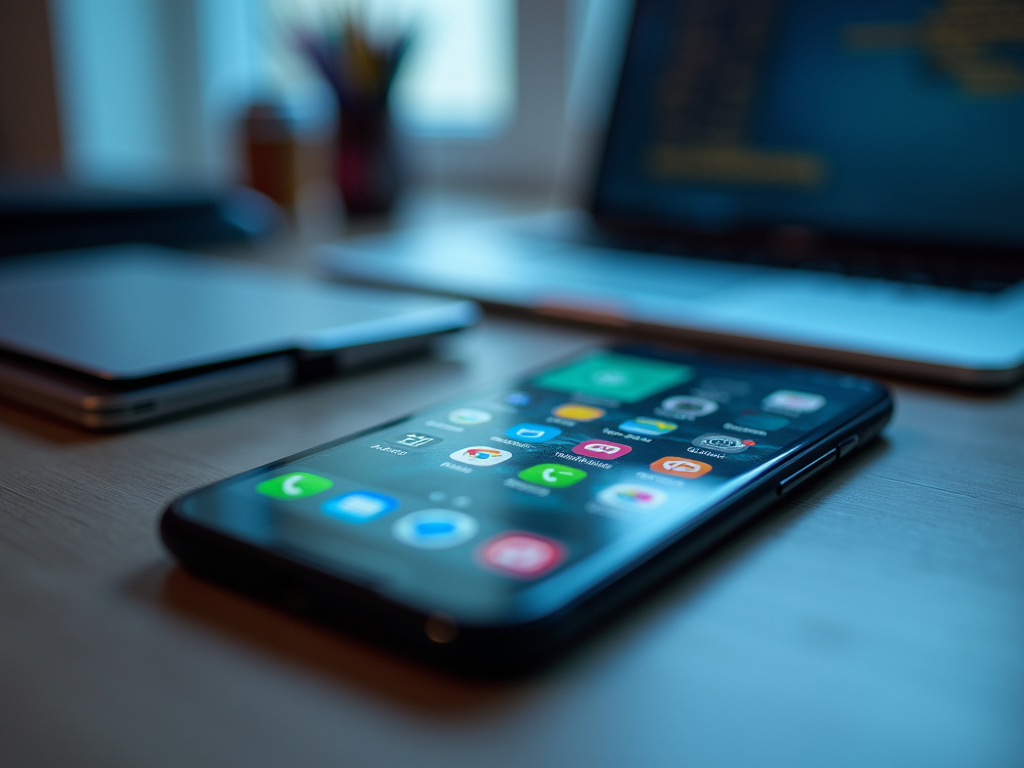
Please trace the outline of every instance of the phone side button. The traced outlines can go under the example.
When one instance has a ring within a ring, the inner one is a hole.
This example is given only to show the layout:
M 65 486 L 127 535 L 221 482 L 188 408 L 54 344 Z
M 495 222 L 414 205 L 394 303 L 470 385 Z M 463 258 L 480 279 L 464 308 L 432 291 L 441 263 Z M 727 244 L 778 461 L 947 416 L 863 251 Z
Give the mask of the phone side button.
M 801 483 L 809 478 L 822 469 L 829 465 L 837 457 L 837 449 L 834 448 L 809 464 L 780 482 L 778 488 L 779 495 L 785 494 Z
M 842 458 L 851 452 L 857 445 L 859 441 L 858 435 L 852 435 L 841 441 L 837 447 L 837 458 Z

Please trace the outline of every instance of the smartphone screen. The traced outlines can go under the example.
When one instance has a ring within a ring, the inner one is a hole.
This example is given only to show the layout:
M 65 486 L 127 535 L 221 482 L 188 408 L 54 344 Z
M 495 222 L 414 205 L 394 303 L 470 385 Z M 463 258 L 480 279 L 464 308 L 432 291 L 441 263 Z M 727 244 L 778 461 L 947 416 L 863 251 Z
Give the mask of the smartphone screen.
M 593 350 L 515 382 L 460 397 L 407 418 L 246 473 L 185 497 L 176 510 L 187 519 L 296 561 L 316 567 L 424 611 L 439 611 L 470 623 L 521 622 L 553 611 L 685 534 L 776 465 L 888 397 L 883 387 L 859 377 L 637 346 Z

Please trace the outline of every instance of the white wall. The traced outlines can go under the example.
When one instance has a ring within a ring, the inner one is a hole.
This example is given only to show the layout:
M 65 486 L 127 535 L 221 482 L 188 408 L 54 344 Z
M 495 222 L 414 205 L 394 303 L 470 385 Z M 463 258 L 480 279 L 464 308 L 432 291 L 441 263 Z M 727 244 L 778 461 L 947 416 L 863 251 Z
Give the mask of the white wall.
M 50 0 L 57 44 L 58 83 L 63 115 L 67 163 L 72 176 L 85 181 L 121 181 L 187 178 L 218 182 L 239 179 L 239 119 L 249 101 L 268 86 L 268 6 L 259 0 Z M 514 115 L 502 132 L 477 136 L 408 135 L 404 139 L 413 175 L 428 180 L 551 189 L 560 177 L 568 189 L 576 191 L 587 174 L 618 65 L 618 47 L 628 19 L 630 0 L 518 0 L 516 7 L 516 90 Z
M 242 0 L 50 0 L 56 45 L 57 76 L 65 138 L 65 156 L 70 176 L 84 181 L 189 180 L 220 181 L 234 176 L 237 166 L 232 129 L 259 79 L 254 44 L 259 24 L 259 3 Z

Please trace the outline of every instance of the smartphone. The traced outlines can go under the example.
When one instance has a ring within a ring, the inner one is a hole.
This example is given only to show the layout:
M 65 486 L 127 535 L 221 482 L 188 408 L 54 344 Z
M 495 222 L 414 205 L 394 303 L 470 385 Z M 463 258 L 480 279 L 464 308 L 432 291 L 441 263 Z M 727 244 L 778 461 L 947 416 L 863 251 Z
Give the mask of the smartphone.
M 857 376 L 635 344 L 596 349 L 512 382 L 465 395 L 424 411 L 303 452 L 195 491 L 173 502 L 162 517 L 161 534 L 166 545 L 191 571 L 459 671 L 488 674 L 517 673 L 559 654 L 724 535 L 753 518 L 816 473 L 831 468 L 874 439 L 892 415 L 893 402 L 885 386 Z

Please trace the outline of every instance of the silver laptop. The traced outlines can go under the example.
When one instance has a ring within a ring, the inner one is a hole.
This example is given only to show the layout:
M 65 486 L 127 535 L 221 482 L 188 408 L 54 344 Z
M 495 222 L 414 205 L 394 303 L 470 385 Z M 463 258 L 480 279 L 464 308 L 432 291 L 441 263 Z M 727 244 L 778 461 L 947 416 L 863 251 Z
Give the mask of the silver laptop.
M 365 282 L 433 291 L 622 327 L 672 331 L 689 340 L 970 386 L 1004 386 L 1021 378 L 1024 367 L 1024 43 L 997 32 L 1012 27 L 1013 4 L 986 6 L 988 15 L 967 13 L 956 2 L 822 3 L 816 0 L 638 0 L 588 211 L 550 214 L 530 220 L 427 230 L 349 241 L 324 248 L 324 264 L 336 275 Z
M 308 380 L 426 349 L 437 336 L 473 324 L 479 311 L 473 302 L 327 284 L 280 271 L 153 246 L 129 245 L 0 259 L 0 395 L 92 429 L 124 428 L 201 407 L 292 386 Z

